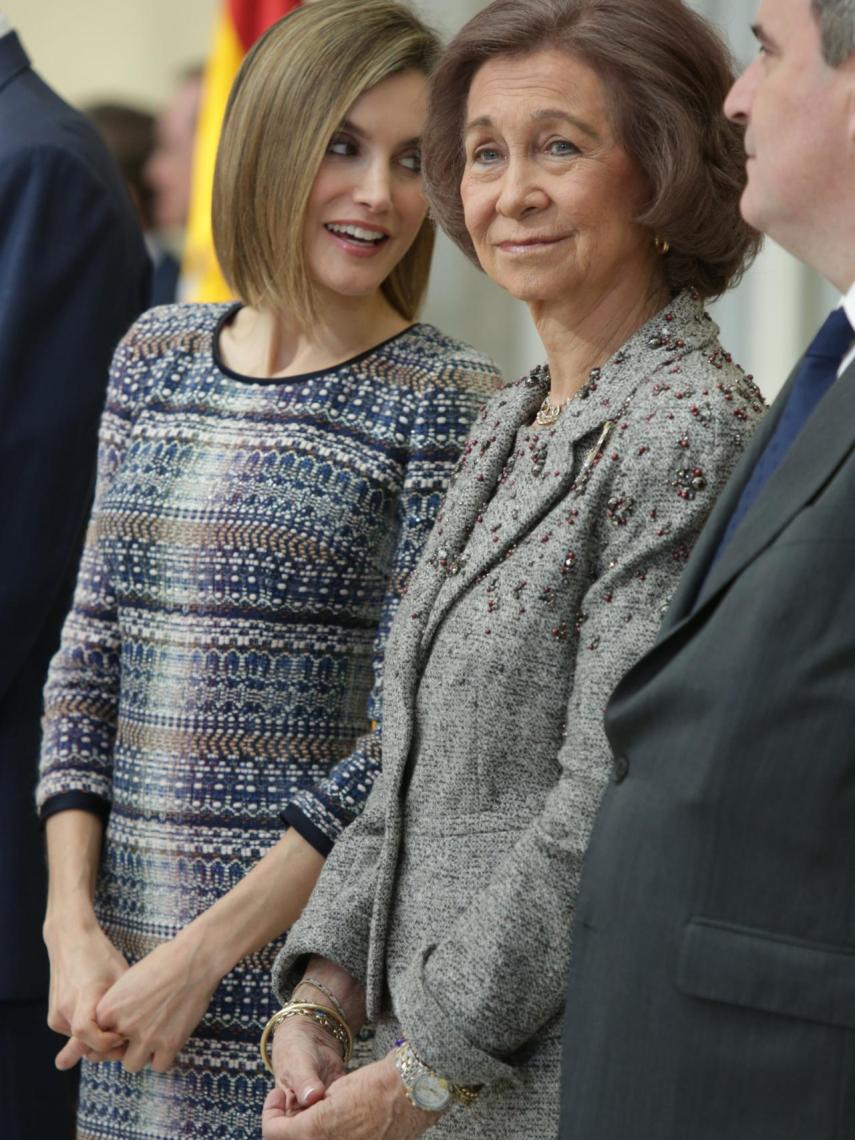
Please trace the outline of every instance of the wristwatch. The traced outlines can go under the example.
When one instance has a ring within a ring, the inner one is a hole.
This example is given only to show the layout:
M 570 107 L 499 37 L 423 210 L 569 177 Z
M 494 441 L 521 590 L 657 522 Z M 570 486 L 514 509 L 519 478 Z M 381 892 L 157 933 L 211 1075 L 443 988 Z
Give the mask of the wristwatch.
M 395 1064 L 408 1099 L 415 1107 L 425 1111 L 441 1112 L 448 1108 L 452 1101 L 466 1105 L 471 1104 L 478 1094 L 478 1087 L 460 1086 L 455 1085 L 437 1073 L 419 1059 L 406 1039 L 399 1040 L 395 1056 Z

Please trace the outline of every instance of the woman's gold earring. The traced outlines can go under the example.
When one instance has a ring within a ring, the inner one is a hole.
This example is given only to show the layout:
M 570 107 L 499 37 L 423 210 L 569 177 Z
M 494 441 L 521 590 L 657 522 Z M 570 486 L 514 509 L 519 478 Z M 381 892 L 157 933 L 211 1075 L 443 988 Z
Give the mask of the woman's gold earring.
M 657 253 L 661 256 L 667 255 L 670 250 L 670 242 L 665 238 L 660 236 L 654 237 L 654 246 Z

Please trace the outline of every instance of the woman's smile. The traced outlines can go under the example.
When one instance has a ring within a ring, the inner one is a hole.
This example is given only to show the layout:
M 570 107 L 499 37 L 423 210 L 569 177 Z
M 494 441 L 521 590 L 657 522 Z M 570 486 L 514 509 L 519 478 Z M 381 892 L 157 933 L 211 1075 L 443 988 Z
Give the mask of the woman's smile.
M 324 228 L 338 247 L 347 254 L 361 258 L 370 258 L 378 254 L 390 240 L 390 234 L 388 230 L 372 224 L 347 221 L 345 222 L 329 222 L 324 224 Z
M 616 138 L 610 122 L 603 82 L 591 68 L 560 50 L 546 49 L 521 57 L 511 56 L 489 60 L 475 74 L 468 94 L 464 143 L 466 159 L 460 189 L 467 228 L 480 263 L 489 276 L 519 299 L 558 310 L 591 305 L 613 294 L 615 283 L 631 278 L 646 286 L 658 271 L 651 236 L 637 220 L 649 191 L 644 176 Z
M 539 254 L 551 252 L 563 243 L 572 239 L 573 235 L 544 236 L 534 236 L 506 239 L 496 243 L 498 249 L 508 256 L 524 256 L 528 257 Z
M 407 71 L 390 76 L 359 96 L 332 137 L 313 184 L 306 211 L 305 252 L 309 273 L 315 285 L 341 296 L 373 296 L 417 238 L 427 212 L 420 171 L 420 138 L 426 113 L 426 77 L 417 71 Z

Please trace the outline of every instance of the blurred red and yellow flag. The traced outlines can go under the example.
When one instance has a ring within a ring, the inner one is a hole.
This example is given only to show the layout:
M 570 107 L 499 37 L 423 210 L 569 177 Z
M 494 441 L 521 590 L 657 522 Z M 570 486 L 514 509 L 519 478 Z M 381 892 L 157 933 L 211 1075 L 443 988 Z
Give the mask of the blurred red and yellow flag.
M 217 146 L 229 93 L 244 56 L 258 37 L 275 21 L 301 5 L 301 0 L 223 0 L 215 31 L 211 52 L 205 71 L 202 102 L 196 135 L 191 202 L 182 270 L 185 299 L 195 301 L 220 301 L 230 299 L 232 295 L 221 274 L 214 251 L 211 230 L 211 208 L 213 179 Z

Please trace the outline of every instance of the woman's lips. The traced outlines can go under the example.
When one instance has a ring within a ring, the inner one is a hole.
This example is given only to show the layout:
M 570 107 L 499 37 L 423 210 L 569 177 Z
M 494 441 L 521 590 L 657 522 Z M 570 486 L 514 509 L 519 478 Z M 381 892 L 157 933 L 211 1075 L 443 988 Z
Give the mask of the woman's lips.
M 517 240 L 507 240 L 496 244 L 502 252 L 516 255 L 529 255 L 549 250 L 568 239 L 568 235 L 534 238 L 529 237 Z
M 363 226 L 358 227 L 362 232 L 375 234 L 376 238 L 372 241 L 363 240 L 341 231 L 346 225 L 357 228 L 355 224 L 348 223 L 338 224 L 333 223 L 324 225 L 325 231 L 339 248 L 354 256 L 364 258 L 370 258 L 375 256 L 384 249 L 390 238 L 389 234 L 373 227 Z M 331 225 L 337 225 L 334 230 Z

